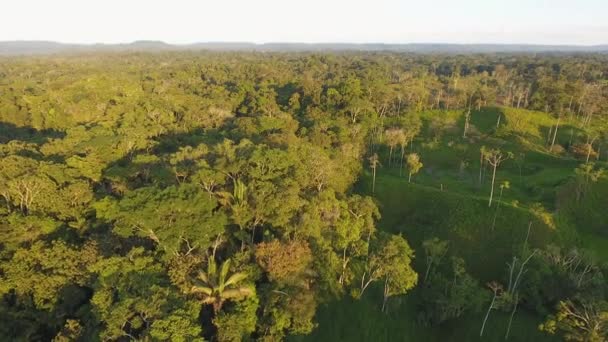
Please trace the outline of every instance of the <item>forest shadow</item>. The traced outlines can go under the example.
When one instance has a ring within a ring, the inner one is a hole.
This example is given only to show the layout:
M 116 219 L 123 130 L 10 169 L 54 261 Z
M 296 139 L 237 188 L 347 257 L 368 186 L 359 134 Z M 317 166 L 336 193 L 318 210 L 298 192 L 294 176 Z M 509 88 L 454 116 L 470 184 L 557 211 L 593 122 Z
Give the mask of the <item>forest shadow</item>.
M 272 89 L 277 93 L 276 103 L 285 108 L 289 107 L 289 100 L 293 94 L 297 91 L 297 84 L 293 82 L 290 82 L 286 84 L 281 86 L 273 86 Z
M 14 124 L 0 121 L 0 143 L 4 144 L 14 140 L 22 141 L 28 143 L 42 144 L 50 139 L 65 138 L 65 132 L 53 129 L 47 129 L 39 130 L 30 126 L 18 126 Z
M 558 130 L 557 139 L 565 149 L 569 149 L 572 145 L 572 142 L 576 141 L 576 137 L 580 137 L 585 135 L 585 131 L 579 127 L 569 124 L 561 126 Z
M 207 129 L 197 128 L 187 132 L 173 133 L 163 134 L 155 139 L 157 143 L 154 147 L 153 152 L 154 154 L 159 153 L 161 154 L 177 152 L 179 148 L 189 146 L 193 147 L 203 143 L 208 144 L 217 142 L 221 140 L 223 136 L 218 129 Z
M 177 183 L 174 171 L 168 161 L 169 155 L 176 152 L 185 147 L 195 147 L 201 144 L 211 145 L 223 140 L 223 135 L 216 129 L 202 129 L 198 128 L 187 132 L 173 133 L 168 133 L 155 138 L 156 144 L 151 148 L 144 148 L 133 151 L 127 155 L 106 165 L 102 172 L 101 182 L 96 192 L 96 198 L 101 198 L 109 194 L 118 196 L 126 190 L 134 190 L 141 187 L 150 186 L 158 186 L 162 188 L 173 185 Z M 152 155 L 159 158 L 147 158 Z

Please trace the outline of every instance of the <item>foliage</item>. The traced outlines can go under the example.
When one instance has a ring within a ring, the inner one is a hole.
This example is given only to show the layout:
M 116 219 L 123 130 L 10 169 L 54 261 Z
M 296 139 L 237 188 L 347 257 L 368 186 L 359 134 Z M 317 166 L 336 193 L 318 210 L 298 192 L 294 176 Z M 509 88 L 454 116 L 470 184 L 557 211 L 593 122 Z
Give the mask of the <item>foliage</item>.
M 477 281 L 466 271 L 464 260 L 460 258 L 451 258 L 451 260 L 441 267 L 433 270 L 428 278 L 423 285 L 422 289 L 419 319 L 426 323 L 435 324 L 439 324 L 447 320 L 454 319 L 460 317 L 464 314 L 478 313 L 486 299 L 482 288 Z
M 566 341 L 588 341 L 593 342 L 598 341 L 604 341 L 608 333 L 608 304 L 604 301 L 597 303 L 574 303 L 571 301 L 563 301 L 559 303 L 556 315 L 549 318 L 540 328 L 552 334 L 558 331 L 562 332 Z
M 360 301 L 351 305 L 376 311 L 356 312 L 378 327 L 390 324 L 415 333 L 424 330 L 411 313 L 422 306 L 423 322 L 459 326 L 460 335 L 441 338 L 471 340 L 470 329 L 478 330 L 476 311 L 483 297 L 478 284 L 504 278 L 504 268 L 525 236 L 526 248 L 539 248 L 538 256 L 531 260 L 519 293 L 523 316 L 512 319 L 523 327 L 550 313 L 558 302 L 585 295 L 585 300 L 605 301 L 605 272 L 599 247 L 589 252 L 579 246 L 604 234 L 605 162 L 607 91 L 605 56 L 417 55 L 390 53 L 253 53 L 171 52 L 161 54 L 121 53 L 0 58 L 0 340 L 278 340 L 323 329 L 327 322 L 314 315 L 349 304 L 351 292 Z M 484 208 L 489 163 L 497 166 L 510 154 L 491 151 L 514 151 L 516 163 L 504 162 L 491 180 L 511 184 L 494 211 Z M 539 338 L 534 332 L 513 331 L 513 336 Z M 405 168 L 417 182 L 411 185 L 401 177 Z M 550 145 L 568 147 L 559 155 L 553 154 Z M 359 337 L 375 340 L 383 338 L 363 332 Z M 581 166 L 573 157 L 596 163 Z M 377 313 L 381 297 L 384 314 Z M 576 268 L 563 260 L 576 260 Z
M 296 240 L 283 244 L 276 240 L 266 243 L 262 243 L 257 246 L 255 253 L 256 259 L 263 269 L 268 272 L 269 279 L 282 284 L 295 285 L 306 280 L 305 278 L 310 271 L 310 265 L 312 261 L 312 253 L 306 242 L 300 242 Z
M 190 292 L 198 296 L 203 304 L 212 304 L 216 314 L 220 311 L 225 301 L 230 300 L 237 300 L 254 295 L 254 291 L 250 287 L 239 284 L 247 277 L 247 274 L 241 272 L 229 274 L 231 259 L 226 260 L 218 269 L 217 264 L 213 258 L 208 260 L 207 271 L 200 270 L 194 284 L 190 290 Z

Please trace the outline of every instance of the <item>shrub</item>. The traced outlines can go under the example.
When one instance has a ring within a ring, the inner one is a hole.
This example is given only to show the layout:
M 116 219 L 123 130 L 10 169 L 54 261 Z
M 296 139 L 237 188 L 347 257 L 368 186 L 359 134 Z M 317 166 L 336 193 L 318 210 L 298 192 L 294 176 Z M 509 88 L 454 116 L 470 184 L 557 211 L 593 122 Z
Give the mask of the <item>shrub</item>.
M 596 158 L 597 158 L 598 154 L 597 151 L 594 150 L 592 145 L 587 143 L 582 144 L 578 143 L 580 144 L 573 144 L 570 149 L 570 151 L 575 157 L 580 158 L 586 158 L 588 153 L 591 159 Z

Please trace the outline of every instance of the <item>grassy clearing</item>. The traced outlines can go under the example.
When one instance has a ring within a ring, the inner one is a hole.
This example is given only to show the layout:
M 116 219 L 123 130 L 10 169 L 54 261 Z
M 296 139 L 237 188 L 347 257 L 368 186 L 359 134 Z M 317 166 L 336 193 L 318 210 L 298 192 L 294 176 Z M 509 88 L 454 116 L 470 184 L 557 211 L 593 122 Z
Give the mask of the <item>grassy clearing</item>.
M 467 196 L 457 192 L 442 191 L 428 186 L 408 183 L 404 178 L 389 176 L 378 177 L 376 185 L 378 199 L 383 217 L 379 224 L 380 229 L 395 233 L 402 233 L 417 250 L 419 256 L 423 254 L 418 248 L 424 240 L 434 237 L 450 241 L 450 247 L 466 260 L 469 268 L 480 280 L 491 280 L 503 275 L 503 266 L 512 257 L 514 247 L 522 244 L 525 239 L 529 222 L 533 221 L 529 241 L 532 246 L 541 246 L 556 238 L 555 231 L 524 208 L 514 207 L 507 203 L 502 204 L 493 231 L 492 226 L 496 207 L 488 208 L 487 199 L 481 196 Z M 369 176 L 364 176 L 363 182 L 370 182 Z M 417 263 L 423 263 L 422 258 L 417 258 Z
M 376 182 L 376 195 L 383 215 L 378 228 L 406 236 L 418 255 L 414 265 L 418 272 L 422 272 L 424 265 L 420 243 L 427 238 L 436 236 L 450 241 L 450 247 L 466 260 L 468 269 L 481 280 L 502 279 L 505 275 L 505 264 L 512 257 L 514 246 L 520 246 L 525 237 L 529 220 L 535 221 L 529 238 L 532 245 L 542 246 L 556 237 L 555 231 L 540 221 L 525 209 L 505 205 L 499 216 L 494 231 L 490 230 L 494 211 L 489 209 L 485 198 L 443 191 L 423 185 L 409 184 L 402 176 L 381 175 Z M 317 314 L 318 327 L 313 334 L 300 340 L 307 341 L 469 341 L 481 340 L 479 334 L 483 313 L 447 322 L 439 327 L 420 326 L 417 322 L 416 301 L 416 289 L 406 296 L 393 299 L 390 303 L 389 315 L 385 315 L 380 312 L 381 294 L 380 289 L 376 288 L 359 301 L 350 298 L 321 307 Z M 537 328 L 542 319 L 521 311 L 515 316 L 510 341 L 550 341 L 554 339 L 539 332 Z M 490 341 L 503 341 L 509 314 L 494 311 L 490 317 L 483 340 Z M 367 174 L 362 177 L 359 188 L 365 192 L 371 179 Z
M 503 341 L 509 316 L 501 312 L 494 312 L 488 321 L 483 338 L 478 337 L 483 314 L 473 316 L 448 322 L 440 327 L 429 327 L 416 324 L 416 313 L 412 295 L 403 298 L 401 302 L 393 301 L 388 314 L 381 314 L 379 304 L 379 293 L 377 298 L 370 297 L 359 301 L 348 298 L 338 303 L 331 303 L 320 308 L 317 313 L 318 328 L 309 336 L 292 338 L 293 341 L 396 341 L 428 341 L 432 342 L 457 341 Z M 543 334 L 536 328 L 540 322 L 537 317 L 531 316 L 524 313 L 519 313 L 514 318 L 509 341 L 557 341 L 560 340 Z
M 574 176 L 574 169 L 583 162 L 565 150 L 559 153 L 550 152 L 550 128 L 558 122 L 555 118 L 545 113 L 505 108 L 490 108 L 472 112 L 471 125 L 466 138 L 463 138 L 464 115 L 462 111 L 441 112 L 437 111 L 420 113 L 424 124 L 421 134 L 412 145 L 408 147 L 407 153 L 414 152 L 419 154 L 424 165 L 422 171 L 415 177 L 416 183 L 473 196 L 487 197 L 490 191 L 491 167 L 481 167 L 480 154 L 481 147 L 498 148 L 505 152 L 511 152 L 514 157 L 500 164 L 496 176 L 496 186 L 507 180 L 510 184 L 510 188 L 504 192 L 504 201 L 526 206 L 540 203 L 548 210 L 552 211 L 556 209 L 556 190 L 568 182 Z M 584 142 L 585 138 L 575 119 L 565 117 L 560 120 L 560 127 L 554 143 L 566 149 L 571 142 Z M 379 172 L 384 174 L 395 175 L 406 174 L 407 170 L 400 171 L 398 160 L 392 164 L 398 167 L 388 168 L 388 149 L 381 147 L 379 153 L 384 166 Z M 500 128 L 495 128 L 499 115 L 501 119 Z M 608 165 L 605 161 L 598 161 L 604 166 Z
M 604 179 L 597 187 L 598 191 L 579 202 L 564 201 L 557 215 L 557 198 L 565 194 L 559 192 L 570 180 L 581 161 L 566 153 L 556 154 L 548 152 L 547 138 L 556 119 L 545 113 L 511 109 L 493 108 L 472 112 L 471 122 L 473 126 L 466 139 L 462 137 L 463 115 L 461 111 L 420 113 L 424 124 L 421 135 L 406 153 L 418 152 L 424 165 L 423 170 L 413 177 L 413 183 L 407 183 L 407 170 L 401 170 L 397 161 L 388 169 L 388 150 L 381 147 L 379 153 L 384 167 L 379 169 L 374 196 L 377 200 L 382 214 L 378 229 L 405 235 L 416 252 L 415 269 L 420 273 L 425 267 L 421 242 L 432 237 L 448 240 L 453 253 L 465 259 L 469 271 L 482 282 L 504 279 L 507 263 L 526 238 L 528 222 L 533 221 L 529 239 L 530 246 L 541 247 L 548 244 L 575 245 L 586 248 L 602 260 L 608 260 L 608 222 L 605 218 L 605 199 L 608 195 L 608 181 Z M 438 327 L 425 327 L 416 323 L 416 288 L 406 296 L 392 300 L 389 315 L 380 314 L 381 291 L 374 289 L 359 301 L 350 298 L 321 307 L 317 314 L 318 327 L 312 335 L 295 340 L 318 341 L 478 341 L 482 313 L 447 322 Z M 514 158 L 499 166 L 496 182 L 497 197 L 501 182 L 510 181 L 510 188 L 504 191 L 494 230 L 492 224 L 497 207 L 488 208 L 491 169 L 481 169 L 483 182 L 479 183 L 480 173 L 479 153 L 481 146 L 496 147 L 514 153 Z M 515 316 L 510 341 L 544 341 L 557 340 L 538 331 L 537 327 L 543 318 L 521 311 Z M 508 317 L 506 313 L 492 312 L 483 341 L 503 341 Z M 578 123 L 569 118 L 563 118 L 556 139 L 557 144 L 567 146 L 572 138 L 581 137 Z M 354 190 L 371 196 L 371 176 L 365 171 Z M 544 220 L 531 210 L 538 202 L 546 209 Z M 439 132 L 430 128 L 439 116 L 446 122 Z M 495 129 L 499 114 L 501 118 L 501 128 Z

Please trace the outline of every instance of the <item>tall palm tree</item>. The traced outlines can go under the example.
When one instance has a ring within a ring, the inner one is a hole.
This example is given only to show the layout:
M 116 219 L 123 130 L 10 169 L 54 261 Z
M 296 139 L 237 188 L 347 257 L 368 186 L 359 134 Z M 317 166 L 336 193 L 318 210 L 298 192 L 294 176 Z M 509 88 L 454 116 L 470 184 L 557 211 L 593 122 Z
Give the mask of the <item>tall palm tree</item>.
M 251 287 L 238 284 L 248 276 L 245 273 L 239 272 L 229 275 L 230 259 L 226 260 L 221 266 L 219 272 L 215 261 L 212 257 L 208 263 L 206 271 L 200 270 L 194 284 L 191 289 L 191 293 L 199 295 L 203 304 L 209 304 L 213 305 L 214 313 L 218 313 L 225 301 L 244 298 L 253 295 L 254 291 Z

